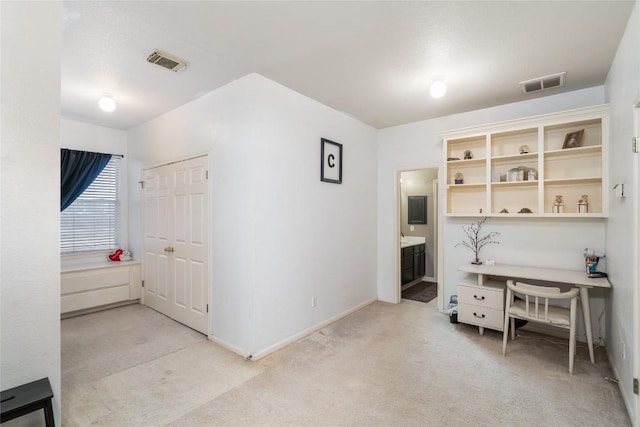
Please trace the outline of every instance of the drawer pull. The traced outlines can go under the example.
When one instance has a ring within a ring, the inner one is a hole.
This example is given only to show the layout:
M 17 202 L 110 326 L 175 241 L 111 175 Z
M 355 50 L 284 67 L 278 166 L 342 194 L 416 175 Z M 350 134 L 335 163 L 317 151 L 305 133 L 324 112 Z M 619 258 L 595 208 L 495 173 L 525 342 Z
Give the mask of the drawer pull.
M 478 297 L 477 295 L 474 295 L 474 299 L 482 301 L 485 300 L 485 296 L 482 296 Z
M 484 314 L 478 315 L 478 314 L 474 312 L 473 315 L 477 318 L 484 319 L 485 317 L 485 315 Z

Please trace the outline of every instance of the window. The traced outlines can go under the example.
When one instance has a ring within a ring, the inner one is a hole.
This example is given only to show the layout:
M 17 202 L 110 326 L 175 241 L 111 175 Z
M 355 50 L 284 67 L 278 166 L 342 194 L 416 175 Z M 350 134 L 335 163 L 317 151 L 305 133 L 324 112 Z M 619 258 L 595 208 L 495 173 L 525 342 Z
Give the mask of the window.
M 114 155 L 104 169 L 85 191 L 69 206 L 61 213 L 60 236 L 60 246 L 61 254 L 67 254 L 92 251 L 111 250 L 120 246 L 120 200 L 119 193 L 121 157 Z

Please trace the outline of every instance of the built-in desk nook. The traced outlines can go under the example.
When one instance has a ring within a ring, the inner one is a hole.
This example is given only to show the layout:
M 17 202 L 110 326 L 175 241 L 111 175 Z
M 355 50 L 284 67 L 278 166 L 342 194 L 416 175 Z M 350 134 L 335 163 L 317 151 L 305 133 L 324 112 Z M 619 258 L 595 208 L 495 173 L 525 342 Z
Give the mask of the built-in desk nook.
M 457 270 L 477 275 L 477 284 L 458 284 L 458 321 L 460 322 L 479 326 L 481 335 L 485 327 L 501 331 L 503 330 L 504 312 L 504 290 L 507 278 L 519 281 L 533 280 L 555 286 L 559 284 L 572 285 L 578 287 L 580 291 L 580 298 L 585 324 L 585 328 L 591 362 L 594 363 L 593 341 L 588 289 L 593 288 L 611 288 L 610 283 L 607 278 L 589 278 L 585 271 L 581 271 L 501 264 L 491 265 L 482 265 L 466 264 L 459 267 Z

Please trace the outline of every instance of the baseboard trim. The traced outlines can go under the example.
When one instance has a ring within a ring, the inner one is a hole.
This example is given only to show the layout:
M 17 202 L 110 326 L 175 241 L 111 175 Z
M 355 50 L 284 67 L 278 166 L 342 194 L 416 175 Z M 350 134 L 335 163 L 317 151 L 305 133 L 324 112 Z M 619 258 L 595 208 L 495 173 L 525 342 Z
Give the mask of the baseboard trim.
M 130 300 L 108 304 L 89 308 L 74 311 L 66 312 L 61 314 L 61 320 L 74 317 L 92 313 L 125 306 L 135 304 L 141 304 L 140 299 L 133 299 L 135 300 Z
M 251 355 L 247 352 L 236 346 L 231 344 L 226 341 L 212 335 L 208 335 L 208 339 L 213 342 L 228 350 L 241 356 L 246 359 Z
M 326 320 L 318 324 L 300 332 L 288 338 L 266 348 L 256 352 L 251 355 L 251 360 L 258 360 L 292 343 L 321 329 L 377 301 L 377 298 L 371 298 L 356 306 Z

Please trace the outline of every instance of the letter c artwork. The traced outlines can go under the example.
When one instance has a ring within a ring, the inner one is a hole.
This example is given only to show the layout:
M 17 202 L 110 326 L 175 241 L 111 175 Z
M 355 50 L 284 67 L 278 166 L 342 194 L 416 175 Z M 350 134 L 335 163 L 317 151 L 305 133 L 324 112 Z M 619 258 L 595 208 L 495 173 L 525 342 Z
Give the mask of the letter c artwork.
M 322 138 L 321 139 L 320 174 L 321 181 L 338 184 L 342 183 L 343 149 L 341 144 Z
M 335 163 L 333 161 L 335 160 L 335 156 L 333 154 L 329 154 L 327 164 L 328 162 L 328 166 L 331 168 L 335 167 Z

